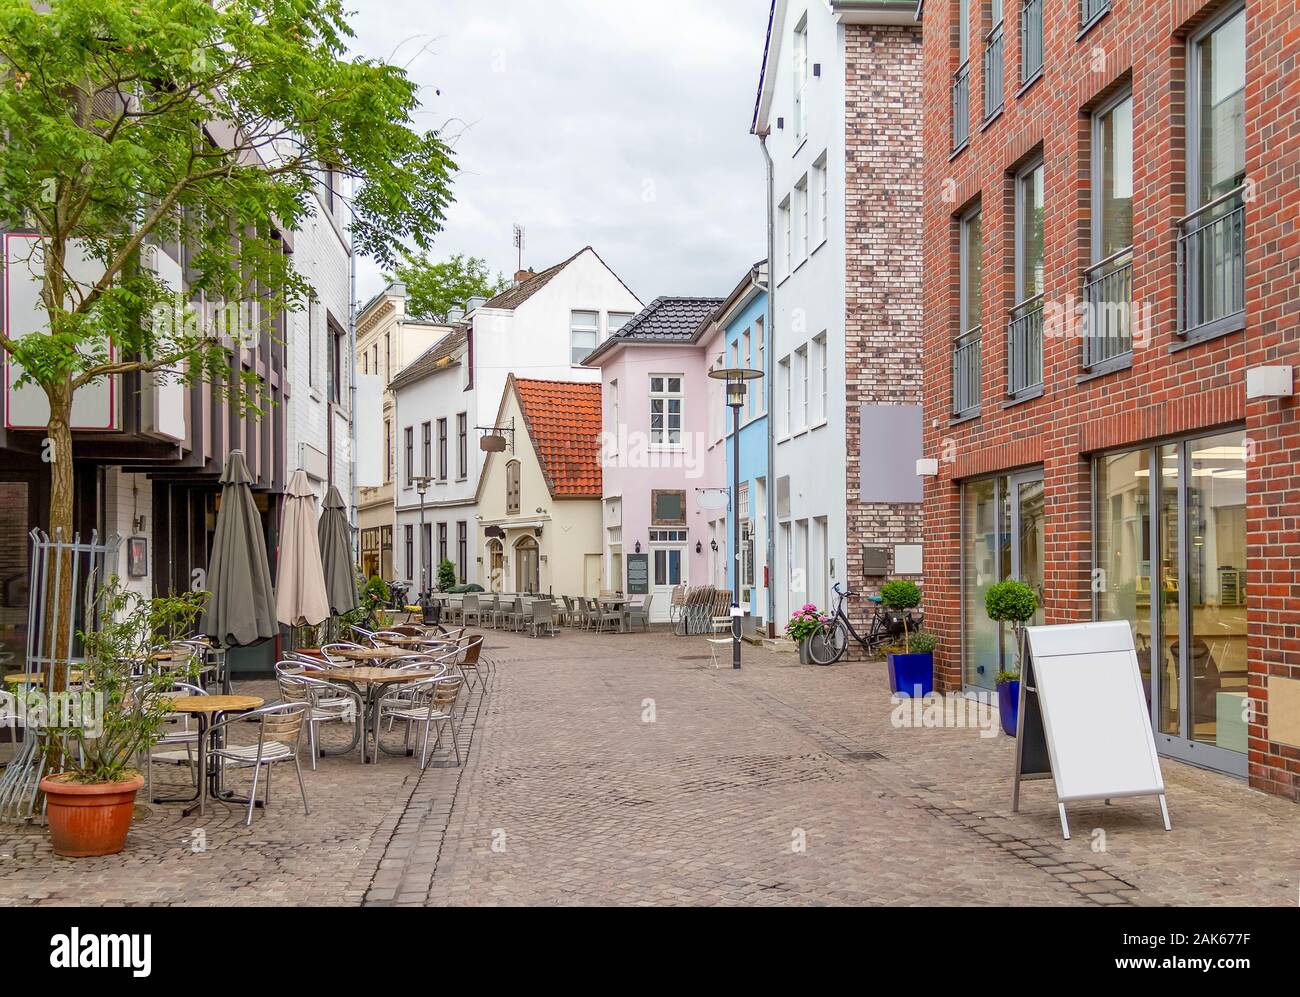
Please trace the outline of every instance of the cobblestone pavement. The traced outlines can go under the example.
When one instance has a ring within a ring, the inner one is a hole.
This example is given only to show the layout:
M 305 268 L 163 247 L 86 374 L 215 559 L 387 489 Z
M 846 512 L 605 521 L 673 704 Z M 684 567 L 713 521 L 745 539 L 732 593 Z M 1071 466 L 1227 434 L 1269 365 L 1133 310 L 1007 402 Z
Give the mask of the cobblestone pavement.
M 42 830 L 0 830 L 0 903 L 459 904 L 1030 904 L 1035 905 L 1296 904 L 1300 867 L 1300 812 L 1293 803 L 1251 791 L 1239 781 L 1163 760 L 1174 832 L 1163 832 L 1154 798 L 1071 805 L 1072 841 L 1061 840 L 1050 782 L 1026 785 L 1019 814 L 1009 813 L 1013 740 L 969 729 L 897 728 L 880 663 L 800 666 L 795 655 L 746 647 L 743 670 L 714 669 L 704 640 L 663 634 L 595 635 L 567 631 L 550 641 L 489 632 L 486 645 L 497 663 L 485 695 L 472 701 L 459 738 L 466 764 L 458 768 L 445 748 L 422 777 L 412 760 L 391 756 L 363 769 L 354 756 L 325 758 L 307 779 L 313 815 L 305 817 L 282 772 L 273 806 L 244 829 L 241 812 L 218 804 L 204 821 L 182 819 L 176 806 L 157 806 L 134 828 L 126 853 L 101 860 L 63 860 L 51 855 Z M 206 851 L 191 848 L 197 829 L 206 832 Z

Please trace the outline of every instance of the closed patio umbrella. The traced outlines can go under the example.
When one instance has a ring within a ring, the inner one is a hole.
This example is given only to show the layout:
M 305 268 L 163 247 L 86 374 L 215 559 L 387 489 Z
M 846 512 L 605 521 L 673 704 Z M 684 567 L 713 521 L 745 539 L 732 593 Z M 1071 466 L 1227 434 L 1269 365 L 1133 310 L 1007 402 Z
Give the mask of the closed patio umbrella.
M 298 469 L 291 475 L 283 504 L 277 572 L 276 609 L 278 621 L 290 626 L 318 625 L 330 616 L 329 604 L 316 528 L 315 497 L 305 470 Z
M 232 450 L 221 475 L 222 491 L 207 582 L 211 595 L 204 612 L 203 632 L 215 638 L 223 645 L 248 645 L 276 635 L 275 603 L 266 547 L 261 523 L 250 488 L 252 479 L 241 450 Z
M 329 608 L 332 614 L 339 615 L 350 612 L 359 606 L 351 546 L 351 528 L 346 516 L 346 506 L 337 487 L 330 485 L 318 526 L 318 537 Z

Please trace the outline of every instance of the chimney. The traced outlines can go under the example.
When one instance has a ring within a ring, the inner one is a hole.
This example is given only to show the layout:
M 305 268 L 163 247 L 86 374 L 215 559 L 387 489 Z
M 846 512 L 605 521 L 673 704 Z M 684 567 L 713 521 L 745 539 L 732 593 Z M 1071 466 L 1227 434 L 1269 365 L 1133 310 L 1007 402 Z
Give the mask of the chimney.
M 518 270 L 513 277 L 516 284 L 520 284 L 535 276 L 535 272 L 531 268 L 527 270 Z

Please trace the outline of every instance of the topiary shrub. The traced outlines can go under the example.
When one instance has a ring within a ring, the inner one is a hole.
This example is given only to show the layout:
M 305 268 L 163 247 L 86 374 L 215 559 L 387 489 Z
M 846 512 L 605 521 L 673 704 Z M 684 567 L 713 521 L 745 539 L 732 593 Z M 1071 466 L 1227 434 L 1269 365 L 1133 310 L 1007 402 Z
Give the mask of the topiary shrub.
M 437 581 L 438 587 L 442 592 L 447 592 L 457 585 L 455 565 L 450 559 L 444 559 L 438 564 L 437 575 Z
M 1023 623 L 1033 617 L 1038 608 L 1038 598 L 1032 587 L 1022 581 L 1006 580 L 991 586 L 987 591 L 985 601 L 986 612 L 990 619 L 999 622 L 1012 622 L 1017 636 L 1015 671 L 1000 671 L 997 681 L 1001 685 L 1019 678 L 1023 653 Z

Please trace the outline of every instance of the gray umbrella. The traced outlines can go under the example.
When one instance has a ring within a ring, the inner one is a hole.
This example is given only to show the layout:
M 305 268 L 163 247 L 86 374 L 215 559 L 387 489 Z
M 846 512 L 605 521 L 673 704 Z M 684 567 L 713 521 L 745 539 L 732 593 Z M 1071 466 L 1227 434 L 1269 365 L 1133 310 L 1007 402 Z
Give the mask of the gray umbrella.
M 247 645 L 277 635 L 276 606 L 263 530 L 250 487 L 252 479 L 241 450 L 231 450 L 220 479 L 222 490 L 207 581 L 211 595 L 204 613 L 203 632 L 217 639 L 224 645 Z
M 318 527 L 318 538 L 328 600 L 331 614 L 338 615 L 352 611 L 359 606 L 351 548 L 351 527 L 347 519 L 346 506 L 337 487 L 331 485 L 327 493 Z

